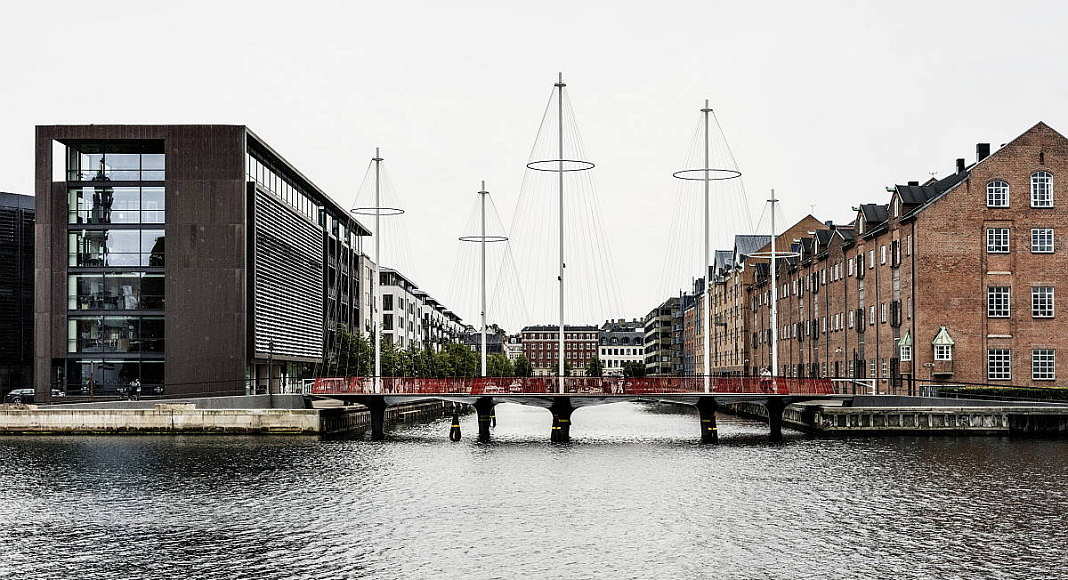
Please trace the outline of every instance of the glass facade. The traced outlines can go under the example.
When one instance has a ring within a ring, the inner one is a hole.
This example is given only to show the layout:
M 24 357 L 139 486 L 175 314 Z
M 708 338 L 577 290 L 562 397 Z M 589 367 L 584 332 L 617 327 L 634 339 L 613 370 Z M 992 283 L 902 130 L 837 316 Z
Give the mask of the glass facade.
M 319 206 L 306 194 L 301 189 L 257 157 L 251 154 L 246 154 L 246 172 L 248 181 L 257 183 L 265 189 L 271 192 L 291 206 L 299 213 L 314 221 L 319 221 Z
M 161 224 L 165 222 L 164 188 L 160 186 L 87 186 L 69 188 L 68 224 Z
M 68 291 L 66 386 L 71 395 L 119 395 L 140 384 L 142 394 L 158 394 L 164 391 L 165 229 L 165 159 L 162 142 L 114 142 L 67 144 L 68 240 Z

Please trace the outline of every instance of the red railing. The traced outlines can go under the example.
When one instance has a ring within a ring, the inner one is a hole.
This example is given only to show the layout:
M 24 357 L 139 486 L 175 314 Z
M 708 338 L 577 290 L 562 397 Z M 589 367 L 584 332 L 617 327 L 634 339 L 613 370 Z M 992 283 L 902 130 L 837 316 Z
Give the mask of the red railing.
M 429 395 L 440 394 L 483 395 L 502 394 L 558 394 L 560 377 L 428 378 L 381 377 L 381 394 Z M 653 377 L 631 378 L 609 377 L 569 377 L 564 379 L 564 394 L 615 395 L 704 394 L 705 377 Z M 709 377 L 710 392 L 722 394 L 743 394 L 816 395 L 835 394 L 831 379 L 772 377 Z M 310 394 L 375 394 L 374 378 L 370 377 L 315 378 Z

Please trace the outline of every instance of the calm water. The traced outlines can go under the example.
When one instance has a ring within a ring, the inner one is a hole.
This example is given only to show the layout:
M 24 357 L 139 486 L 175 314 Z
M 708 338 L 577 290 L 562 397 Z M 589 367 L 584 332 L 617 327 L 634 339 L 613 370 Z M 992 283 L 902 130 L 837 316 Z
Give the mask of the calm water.
M 495 444 L 475 444 L 474 416 L 463 418 L 464 441 L 449 443 L 446 422 L 399 429 L 384 443 L 281 438 L 113 437 L 0 438 L 0 578 L 707 578 L 1068 578 L 1068 442 L 972 438 L 894 438 L 816 441 L 788 431 L 785 444 L 767 444 L 765 425 L 721 417 L 721 446 L 699 446 L 696 417 L 630 403 L 576 411 L 571 446 L 548 445 L 549 415 L 544 409 L 499 405 Z

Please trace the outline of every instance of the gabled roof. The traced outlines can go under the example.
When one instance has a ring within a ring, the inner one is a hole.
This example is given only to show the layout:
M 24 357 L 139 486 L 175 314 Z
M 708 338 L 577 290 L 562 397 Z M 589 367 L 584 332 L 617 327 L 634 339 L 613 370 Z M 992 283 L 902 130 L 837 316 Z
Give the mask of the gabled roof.
M 716 250 L 714 255 L 713 266 L 714 270 L 718 272 L 721 269 L 732 267 L 734 252 L 729 250 Z
M 874 204 L 870 203 L 860 205 L 859 212 L 863 217 L 866 223 L 874 225 L 880 224 L 886 221 L 889 215 L 887 206 L 883 204 Z
M 932 341 L 932 345 L 947 345 L 951 346 L 955 344 L 954 340 L 950 336 L 948 332 L 947 327 L 941 326 L 938 332 Z
M 746 255 L 757 251 L 771 242 L 771 235 L 751 235 L 735 235 L 735 252 L 740 255 Z
M 906 331 L 904 335 L 898 339 L 898 346 L 912 346 L 912 340 L 910 332 Z

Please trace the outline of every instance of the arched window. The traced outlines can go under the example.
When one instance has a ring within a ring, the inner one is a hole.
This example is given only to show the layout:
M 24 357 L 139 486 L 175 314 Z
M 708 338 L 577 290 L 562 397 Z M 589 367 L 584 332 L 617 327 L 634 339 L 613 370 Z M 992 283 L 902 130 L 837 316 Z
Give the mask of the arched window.
M 1031 207 L 1053 207 L 1053 178 L 1052 174 L 1046 171 L 1037 171 L 1031 175 L 1030 189 L 1031 197 Z
M 1009 186 L 1007 182 L 1003 180 L 997 179 L 988 183 L 987 188 L 987 207 L 1009 207 Z

